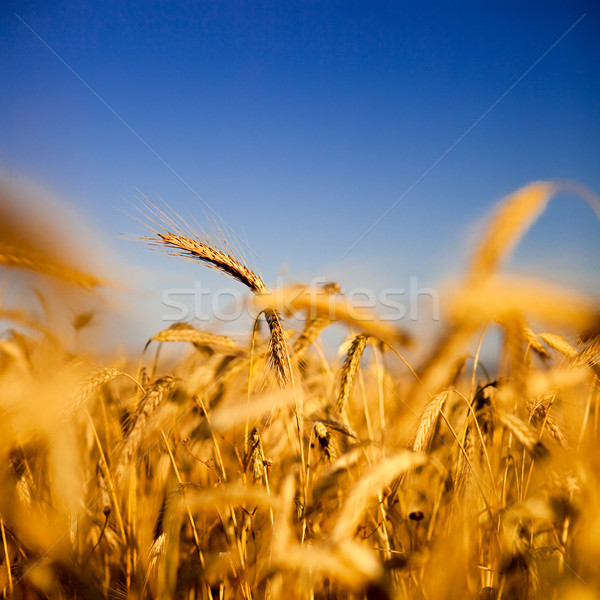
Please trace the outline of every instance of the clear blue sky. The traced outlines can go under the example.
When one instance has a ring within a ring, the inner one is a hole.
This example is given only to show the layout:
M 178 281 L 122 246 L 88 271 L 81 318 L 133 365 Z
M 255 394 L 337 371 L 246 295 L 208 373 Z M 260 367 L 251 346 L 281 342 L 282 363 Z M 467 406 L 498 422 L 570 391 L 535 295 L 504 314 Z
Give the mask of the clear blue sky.
M 138 189 L 152 200 L 163 199 L 181 213 L 194 215 L 203 224 L 202 199 L 251 247 L 256 265 L 271 285 L 284 265 L 293 280 L 339 279 L 343 285 L 403 286 L 410 275 L 419 275 L 428 284 L 455 270 L 476 222 L 506 193 L 534 179 L 571 179 L 600 191 L 600 8 L 596 2 L 331 2 L 19 2 L 5 0 L 0 8 L 0 167 L 4 172 L 29 177 L 77 207 L 112 243 L 124 263 L 166 266 L 173 261 L 116 236 L 140 232 L 140 228 L 120 212 Z M 516 255 L 522 268 L 555 265 L 567 281 L 582 281 L 587 288 L 598 290 L 600 227 L 589 208 L 571 197 L 558 198 Z M 386 216 L 364 235 L 387 210 Z

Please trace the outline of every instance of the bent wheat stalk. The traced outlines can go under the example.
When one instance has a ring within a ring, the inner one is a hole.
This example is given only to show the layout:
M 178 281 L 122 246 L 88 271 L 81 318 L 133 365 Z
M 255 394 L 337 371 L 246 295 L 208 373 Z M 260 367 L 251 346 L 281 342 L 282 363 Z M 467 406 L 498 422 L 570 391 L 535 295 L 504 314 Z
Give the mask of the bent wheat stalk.
M 235 256 L 232 251 L 224 251 L 202 241 L 180 233 L 162 232 L 155 232 L 158 237 L 147 240 L 152 244 L 164 246 L 173 250 L 172 254 L 186 257 L 204 262 L 213 268 L 232 277 L 249 288 L 256 296 L 270 293 L 262 278 Z M 282 326 L 277 311 L 273 309 L 266 309 L 264 312 L 270 332 L 270 340 L 271 360 L 277 376 L 277 380 L 281 387 L 287 386 L 291 381 L 291 373 L 289 355 Z
M 167 232 L 163 233 L 157 232 L 158 239 L 158 243 L 175 250 L 172 254 L 186 257 L 204 262 L 217 270 L 229 275 L 246 286 L 256 294 L 268 293 L 268 289 L 260 277 L 230 252 L 226 252 L 199 240 L 184 235 Z M 152 239 L 150 240 L 156 244 L 157 240 Z
M 546 207 L 550 198 L 556 191 L 556 185 L 545 182 L 536 182 L 521 188 L 507 198 L 500 204 L 483 240 L 473 258 L 469 272 L 470 283 L 477 283 L 494 272 L 502 261 L 516 244 Z

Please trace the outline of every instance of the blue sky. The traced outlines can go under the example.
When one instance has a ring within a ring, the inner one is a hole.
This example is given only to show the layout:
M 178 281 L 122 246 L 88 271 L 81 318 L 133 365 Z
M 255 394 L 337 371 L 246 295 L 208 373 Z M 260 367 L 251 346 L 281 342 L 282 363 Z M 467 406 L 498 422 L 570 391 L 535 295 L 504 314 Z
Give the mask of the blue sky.
M 152 285 L 165 286 L 189 276 L 190 264 L 161 256 L 119 236 L 141 233 L 138 225 L 121 212 L 135 197 L 137 191 L 207 225 L 201 204 L 206 203 L 243 242 L 239 243 L 270 285 L 283 270 L 291 280 L 337 279 L 345 286 L 403 286 L 413 274 L 429 285 L 459 269 L 481 219 L 500 198 L 530 180 L 573 179 L 600 193 L 600 17 L 597 2 L 473 2 L 131 2 L 5 2 L 0 9 L 0 166 L 4 174 L 29 178 L 77 208 L 108 241 L 122 263 L 154 270 Z M 581 200 L 559 196 L 514 256 L 514 268 L 549 273 L 555 268 L 557 280 L 598 291 L 600 224 Z

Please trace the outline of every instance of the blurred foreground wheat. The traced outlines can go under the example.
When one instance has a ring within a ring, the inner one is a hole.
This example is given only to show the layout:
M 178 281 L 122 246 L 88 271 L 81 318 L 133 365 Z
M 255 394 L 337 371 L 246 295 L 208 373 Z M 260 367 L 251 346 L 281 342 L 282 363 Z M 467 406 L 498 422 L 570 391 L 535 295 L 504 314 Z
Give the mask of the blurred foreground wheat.
M 259 317 L 244 341 L 182 323 L 153 333 L 140 356 L 120 357 L 100 365 L 93 351 L 79 352 L 46 322 L 22 307 L 0 305 L 0 594 L 7 598 L 424 598 L 600 598 L 600 413 L 599 398 L 600 307 L 597 301 L 553 286 L 500 275 L 501 262 L 556 191 L 554 185 L 536 182 L 507 198 L 491 221 L 464 279 L 446 302 L 445 328 L 421 365 L 407 365 L 404 354 L 409 334 L 348 303 L 333 283 L 316 290 L 298 287 L 274 291 L 228 247 L 218 246 L 167 219 L 155 226 L 149 242 L 218 270 L 251 289 Z M 0 239 L 0 266 L 39 273 L 66 286 L 99 287 L 103 279 L 41 251 L 24 231 L 17 242 L 7 235 Z M 318 336 L 332 323 L 345 324 L 350 335 L 341 361 L 330 364 L 319 349 Z M 188 344 L 189 354 L 174 367 L 151 355 L 161 344 Z M 480 349 L 491 332 L 500 331 L 502 342 L 490 372 L 480 364 Z M 302 315 L 304 327 L 294 333 L 284 325 L 288 312 Z M 74 328 L 86 328 L 90 314 L 74 322 Z

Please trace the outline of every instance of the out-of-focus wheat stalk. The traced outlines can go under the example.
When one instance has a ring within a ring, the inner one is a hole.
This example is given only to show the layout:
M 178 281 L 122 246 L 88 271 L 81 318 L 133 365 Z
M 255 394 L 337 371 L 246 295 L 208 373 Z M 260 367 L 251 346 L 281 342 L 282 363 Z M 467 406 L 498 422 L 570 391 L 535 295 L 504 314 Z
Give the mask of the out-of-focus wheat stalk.
M 57 261 L 50 259 L 46 256 L 37 255 L 35 252 L 26 250 L 19 248 L 0 242 L 0 266 L 23 269 L 25 269 L 46 275 L 89 289 L 95 288 L 104 284 L 103 280 L 93 275 L 89 274 Z

